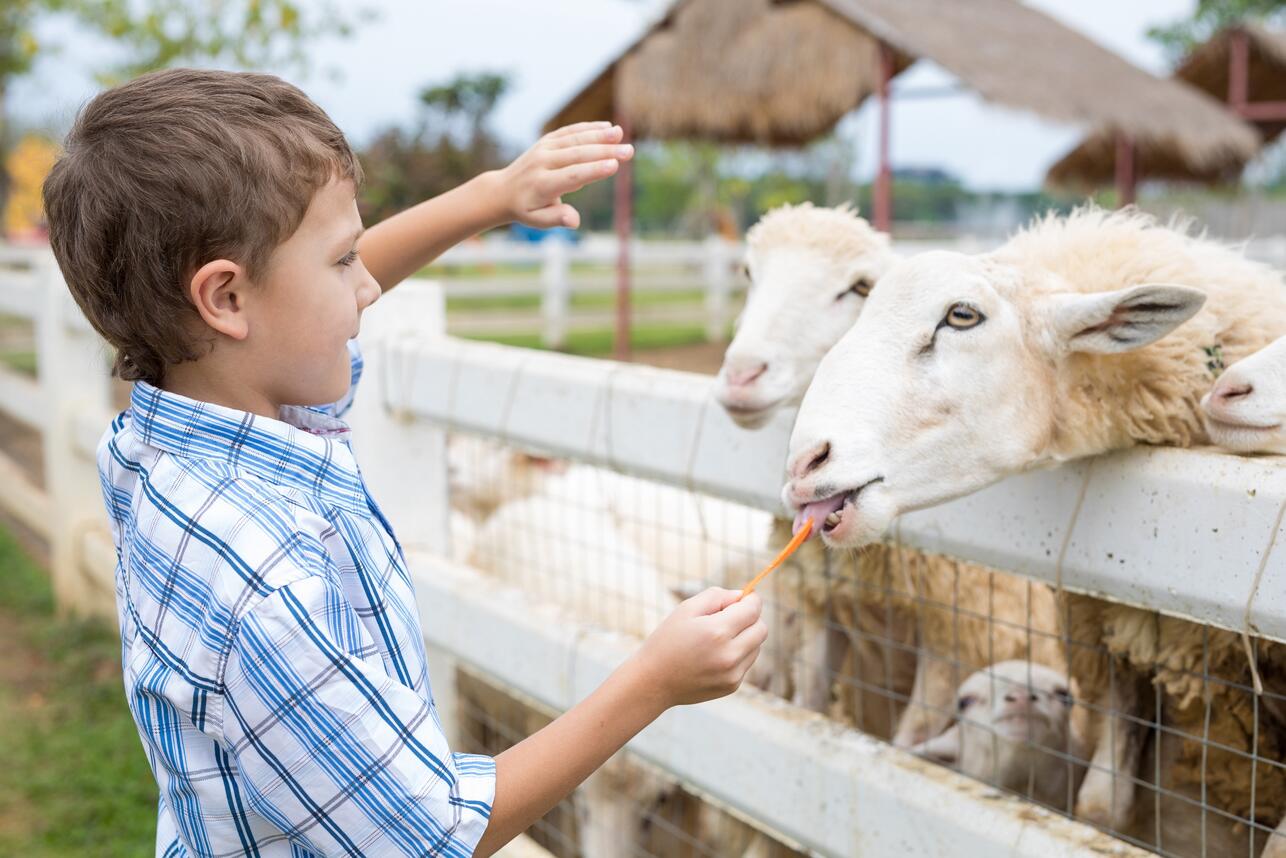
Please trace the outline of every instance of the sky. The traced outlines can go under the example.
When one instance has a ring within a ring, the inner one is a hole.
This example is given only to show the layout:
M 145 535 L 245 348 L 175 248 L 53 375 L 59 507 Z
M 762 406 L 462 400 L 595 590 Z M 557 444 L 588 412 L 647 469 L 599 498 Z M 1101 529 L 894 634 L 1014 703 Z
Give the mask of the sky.
M 660 0 L 361 0 L 377 14 L 349 39 L 323 38 L 311 47 L 315 68 L 310 74 L 288 73 L 288 77 L 306 90 L 359 145 L 384 126 L 407 121 L 415 109 L 417 91 L 426 84 L 445 80 L 462 71 L 498 70 L 512 73 L 515 85 L 496 113 L 494 125 L 503 138 L 515 144 L 532 141 L 547 118 L 645 30 L 669 2 Z M 1028 114 L 991 106 L 968 92 L 943 97 L 908 99 L 893 104 L 892 148 L 894 166 L 945 168 L 974 189 L 1017 190 L 1039 187 L 1046 168 L 1079 140 L 1080 128 L 1044 122 Z M 41 38 L 62 47 L 10 90 L 11 105 L 19 121 L 65 128 L 78 107 L 96 91 L 90 72 L 111 50 L 56 21 L 42 27 Z M 1196 0 L 1025 0 L 1151 72 L 1166 73 L 1161 51 L 1145 37 L 1147 27 L 1191 15 Z M 846 119 L 841 130 L 858 147 L 857 174 L 864 179 L 874 172 L 876 132 L 873 103 Z M 895 81 L 903 89 L 939 88 L 954 82 L 949 73 L 923 61 Z

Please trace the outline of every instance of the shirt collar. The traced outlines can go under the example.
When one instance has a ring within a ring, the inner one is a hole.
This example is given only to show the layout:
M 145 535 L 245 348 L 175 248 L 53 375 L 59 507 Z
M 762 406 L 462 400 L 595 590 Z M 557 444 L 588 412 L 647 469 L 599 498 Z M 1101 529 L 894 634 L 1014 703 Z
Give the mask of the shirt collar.
M 161 389 L 141 381 L 134 383 L 129 411 L 135 433 L 147 444 L 183 457 L 224 460 L 272 483 L 296 489 L 357 514 L 369 511 L 364 488 L 349 442 L 350 429 L 342 420 L 302 407 L 284 406 L 278 420 L 191 399 Z

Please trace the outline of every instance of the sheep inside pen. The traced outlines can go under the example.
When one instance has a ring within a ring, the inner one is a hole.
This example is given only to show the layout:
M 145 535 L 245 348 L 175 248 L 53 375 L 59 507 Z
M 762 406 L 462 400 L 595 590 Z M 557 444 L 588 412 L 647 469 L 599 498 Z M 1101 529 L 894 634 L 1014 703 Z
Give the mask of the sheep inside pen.
M 497 441 L 458 435 L 450 442 L 451 482 L 458 511 L 486 506 L 489 511 L 467 533 L 472 542 L 466 561 L 512 587 L 549 615 L 549 623 L 574 622 L 635 638 L 643 636 L 674 605 L 677 594 L 709 585 L 741 587 L 771 554 L 764 542 L 766 513 L 750 514 L 740 505 L 618 473 L 504 447 Z M 574 802 L 577 825 L 572 835 L 583 855 L 686 854 L 652 850 L 645 844 L 656 836 L 648 820 L 657 807 L 669 805 L 678 786 L 645 767 L 618 759 L 588 783 Z M 975 591 L 963 605 L 958 598 L 959 586 L 990 587 L 993 578 L 966 577 L 944 592 L 918 590 L 914 568 L 890 569 L 879 585 L 863 579 L 867 604 L 912 606 L 950 638 L 949 628 L 968 626 L 974 639 L 981 633 L 1028 640 L 1027 652 L 1039 652 L 1053 645 L 1050 630 L 1022 625 L 1022 611 L 978 611 L 992 600 Z M 859 699 L 888 713 L 883 722 L 891 727 L 909 700 L 911 675 L 896 678 L 889 672 L 863 673 L 870 659 L 830 666 L 826 682 L 836 687 L 836 701 Z M 668 824 L 685 826 L 685 837 L 709 850 L 687 854 L 750 855 L 779 854 L 784 847 L 703 806 Z M 1076 765 L 1064 748 L 1061 757 L 1019 756 L 999 769 L 973 775 L 1018 794 L 1039 799 L 1052 795 L 1051 782 L 1062 782 Z M 940 646 L 921 652 L 914 637 L 886 639 L 855 627 L 843 616 L 828 619 L 828 633 L 853 637 L 852 653 L 873 648 L 940 662 L 962 679 L 975 669 L 976 655 L 958 656 Z M 760 587 L 772 625 L 769 647 L 797 635 L 798 569 L 790 563 Z M 751 676 L 760 687 L 772 687 L 774 670 L 796 671 L 797 665 L 776 662 L 769 651 Z M 855 587 L 840 568 L 832 578 L 831 556 L 819 553 L 807 561 L 822 565 L 822 577 L 836 587 Z M 852 726 L 851 707 L 837 704 L 832 716 Z M 949 725 L 955 716 L 954 706 L 935 714 Z M 805 656 L 798 645 L 782 647 L 794 660 Z M 1044 799 L 1053 809 L 1065 812 L 1070 805 Z M 1037 738 L 1018 737 L 1019 745 L 1039 743 Z M 608 818 L 612 835 L 597 825 Z

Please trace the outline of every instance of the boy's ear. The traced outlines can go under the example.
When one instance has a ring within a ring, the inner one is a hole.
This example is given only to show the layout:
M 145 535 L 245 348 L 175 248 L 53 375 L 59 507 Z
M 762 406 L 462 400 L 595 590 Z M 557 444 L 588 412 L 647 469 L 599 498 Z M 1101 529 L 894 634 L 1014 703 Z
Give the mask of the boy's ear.
M 249 323 L 245 312 L 244 301 L 247 282 L 243 267 L 229 260 L 221 259 L 204 264 L 193 276 L 189 285 L 190 298 L 205 323 L 215 331 L 236 340 L 243 340 L 248 334 Z

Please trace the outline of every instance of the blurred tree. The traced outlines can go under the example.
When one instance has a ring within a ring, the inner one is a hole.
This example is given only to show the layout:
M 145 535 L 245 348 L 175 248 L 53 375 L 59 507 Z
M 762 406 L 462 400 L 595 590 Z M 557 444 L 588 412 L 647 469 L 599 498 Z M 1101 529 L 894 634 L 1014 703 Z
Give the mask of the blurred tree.
M 12 149 L 3 166 L 10 177 L 11 191 L 4 213 L 2 228 L 9 235 L 37 235 L 43 226 L 41 187 L 56 158 L 58 147 L 53 141 L 40 134 L 27 134 L 22 137 Z
M 306 11 L 301 0 L 0 0 L 0 164 L 13 146 L 13 133 L 7 118 L 5 96 L 11 81 L 29 72 L 39 53 L 53 48 L 37 40 L 37 23 L 49 16 L 69 17 L 93 34 L 112 41 L 125 59 L 94 71 L 96 79 L 108 86 L 144 72 L 192 61 L 218 61 L 245 68 L 306 68 L 308 64 L 304 48 L 310 39 L 324 35 L 346 36 L 371 13 L 363 8 L 355 11 L 332 0 L 311 0 Z M 4 211 L 9 187 L 8 175 L 0 169 L 0 211 Z
M 360 154 L 366 176 L 360 200 L 363 218 L 372 223 L 448 190 L 485 171 L 504 165 L 504 146 L 488 125 L 495 109 L 510 87 L 510 77 L 504 73 L 483 72 L 458 75 L 448 82 L 427 86 L 419 94 L 420 110 L 410 130 L 392 126 L 379 133 Z
M 1176 63 L 1194 47 L 1206 41 L 1221 29 L 1242 22 L 1280 23 L 1286 19 L 1286 0 L 1198 0 L 1197 7 L 1190 17 L 1170 24 L 1154 27 L 1149 30 L 1149 37 L 1163 46 L 1172 61 Z

